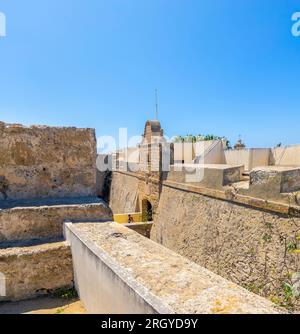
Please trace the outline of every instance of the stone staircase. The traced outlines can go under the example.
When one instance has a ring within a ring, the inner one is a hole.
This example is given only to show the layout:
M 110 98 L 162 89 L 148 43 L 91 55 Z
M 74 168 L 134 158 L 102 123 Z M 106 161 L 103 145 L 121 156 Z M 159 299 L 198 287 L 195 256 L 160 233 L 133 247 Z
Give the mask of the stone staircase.
M 52 199 L 33 201 L 2 201 L 0 205 L 0 277 L 5 284 L 5 296 L 0 296 L 0 301 L 10 301 L 26 299 L 50 293 L 60 288 L 69 288 L 73 286 L 73 273 L 72 258 L 70 248 L 63 238 L 63 222 L 68 221 L 81 221 L 95 222 L 112 221 L 112 213 L 108 206 L 100 199 L 93 197 L 83 198 Z

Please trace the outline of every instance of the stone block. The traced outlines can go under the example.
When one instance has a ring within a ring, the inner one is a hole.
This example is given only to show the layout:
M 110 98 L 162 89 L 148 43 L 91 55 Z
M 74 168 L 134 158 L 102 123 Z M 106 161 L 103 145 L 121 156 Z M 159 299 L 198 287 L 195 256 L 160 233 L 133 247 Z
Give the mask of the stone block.
M 0 248 L 2 243 L 9 243 L 33 239 L 58 238 L 62 237 L 63 222 L 67 220 L 112 221 L 112 212 L 104 202 L 97 198 L 71 198 L 69 199 L 52 199 L 36 201 L 8 201 L 2 202 L 2 209 L 0 208 Z
M 0 272 L 5 279 L 5 296 L 0 297 L 0 301 L 12 301 L 26 299 L 50 293 L 60 288 L 71 288 L 73 285 L 73 275 L 72 260 L 70 248 L 65 242 L 40 245 L 28 247 L 0 249 Z
M 227 185 L 237 182 L 241 180 L 243 170 L 244 170 L 243 166 L 234 166 L 214 164 L 205 165 L 193 164 L 178 164 L 171 167 L 170 173 L 165 173 L 164 179 L 181 183 L 187 183 L 191 184 L 198 185 L 210 188 L 220 189 Z
M 295 192 L 300 190 L 300 168 L 287 167 L 275 166 L 268 166 L 266 167 L 258 167 L 254 169 L 250 172 L 250 183 L 249 194 L 252 194 L 262 198 L 270 199 L 279 198 L 281 193 L 286 193 Z

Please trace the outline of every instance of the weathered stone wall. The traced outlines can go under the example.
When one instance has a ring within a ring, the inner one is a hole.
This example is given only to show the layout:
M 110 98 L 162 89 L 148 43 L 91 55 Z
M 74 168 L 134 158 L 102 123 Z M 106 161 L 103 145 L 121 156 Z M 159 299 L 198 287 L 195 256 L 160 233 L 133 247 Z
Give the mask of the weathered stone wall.
M 5 276 L 6 293 L 6 297 L 0 297 L 0 300 L 19 300 L 37 296 L 49 293 L 63 287 L 69 288 L 73 286 L 73 275 L 72 258 L 70 248 L 66 243 L 55 243 L 23 248 L 18 248 L 0 249 L 0 272 Z
M 143 203 L 145 200 L 150 202 L 152 206 L 154 215 L 155 215 L 159 200 L 160 189 L 160 185 L 157 181 L 160 174 L 156 172 L 150 173 L 143 173 L 119 172 L 112 172 L 112 179 L 110 188 L 109 205 L 114 214 L 118 214 L 140 212 L 143 210 Z
M 155 182 L 155 178 L 158 177 L 158 173 L 153 172 L 153 173 L 147 175 L 145 180 L 140 180 L 139 185 L 138 191 L 139 195 L 139 206 L 142 212 L 143 219 L 144 221 L 146 217 L 147 219 L 147 214 L 145 211 L 145 201 L 149 201 L 152 207 L 152 209 L 153 217 L 156 213 L 156 210 L 158 206 L 160 193 L 160 184 L 157 182 Z
M 8 209 L 0 210 L 0 248 L 2 243 L 9 243 L 24 240 L 53 238 L 58 237 L 62 237 L 63 227 L 62 229 L 63 222 L 67 220 L 78 221 L 112 221 L 112 215 L 111 211 L 106 204 L 96 199 L 90 203 L 61 205 L 43 206 L 19 207 Z
M 112 210 L 114 214 L 130 213 L 139 212 L 138 203 L 138 188 L 139 182 L 138 178 L 125 175 L 121 173 L 113 173 L 111 183 L 109 199 L 109 205 Z
M 153 240 L 173 250 L 210 270 L 259 294 L 270 298 L 274 301 L 288 306 L 294 303 L 300 309 L 300 301 L 289 297 L 289 289 L 287 284 L 293 285 L 293 278 L 297 277 L 296 273 L 300 273 L 300 254 L 292 251 L 295 247 L 300 233 L 300 218 L 286 216 L 257 209 L 234 203 L 164 186 L 161 193 L 159 204 L 151 235 Z
M 37 126 L 27 127 L 19 125 L 10 125 L 0 122 L 0 200 L 13 199 L 28 199 L 32 198 L 88 196 L 96 194 L 96 144 L 95 133 L 93 129 L 84 129 L 51 127 Z

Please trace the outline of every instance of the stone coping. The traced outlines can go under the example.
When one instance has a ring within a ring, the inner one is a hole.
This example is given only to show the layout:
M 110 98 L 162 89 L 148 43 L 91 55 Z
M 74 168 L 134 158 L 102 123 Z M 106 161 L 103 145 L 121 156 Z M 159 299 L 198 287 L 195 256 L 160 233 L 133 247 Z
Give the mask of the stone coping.
M 7 123 L 0 121 L 0 126 L 4 127 L 8 129 L 22 128 L 27 129 L 42 129 L 40 130 L 47 129 L 55 129 L 59 130 L 66 129 L 72 130 L 70 129 L 77 130 L 81 131 L 80 130 L 84 131 L 89 130 L 95 131 L 95 129 L 93 128 L 83 128 L 71 126 L 58 126 L 40 125 L 27 125 L 16 123 Z
M 176 168 L 186 168 L 203 169 L 209 169 L 224 170 L 238 168 L 244 168 L 244 166 L 242 165 L 236 165 L 218 164 L 180 164 L 176 163 L 178 164 L 171 165 L 171 169 L 173 166 L 176 172 Z
M 45 253 L 49 251 L 50 250 L 55 250 L 64 249 L 69 247 L 68 243 L 65 241 L 62 241 L 58 242 L 40 244 L 22 247 L 13 247 L 4 249 L 0 249 L 0 263 L 4 258 L 14 256 L 18 257 L 19 256 L 29 256 L 34 254 Z
M 176 182 L 174 181 L 162 181 L 163 186 L 165 186 L 180 190 L 191 192 L 205 196 L 218 199 L 235 203 L 245 205 L 259 209 L 297 217 L 300 217 L 300 206 L 286 204 L 286 203 L 268 200 L 263 199 L 245 195 L 239 194 L 235 192 L 229 188 L 222 190 L 213 189 L 201 186 L 194 186 L 190 184 Z M 137 173 L 121 171 L 116 171 L 113 173 L 119 173 L 133 177 L 137 178 L 140 180 L 146 180 L 145 176 L 141 173 Z M 149 177 L 148 180 L 152 182 L 157 184 L 160 182 L 158 178 L 153 177 Z
M 135 223 L 121 224 L 126 227 L 135 226 L 153 226 L 153 222 L 133 222 Z
M 228 281 L 154 242 L 145 238 L 125 227 L 115 223 L 97 224 L 77 224 L 65 223 L 65 232 L 69 241 L 75 236 L 97 257 L 97 261 L 104 263 L 128 286 L 158 313 L 193 314 L 273 314 L 285 312 L 267 300 L 254 294 L 235 284 Z
M 0 201 L 0 210 L 6 209 L 21 208 L 46 207 L 53 206 L 63 206 L 80 205 L 101 204 L 106 205 L 104 201 L 97 197 L 73 197 L 75 198 L 68 197 L 63 198 L 51 198 L 37 199 L 15 200 L 6 200 Z
M 299 167 L 293 166 L 264 166 L 260 167 L 257 167 L 253 168 L 251 172 L 254 171 L 254 172 L 257 171 L 276 172 L 282 172 L 291 171 L 300 170 L 300 165 Z

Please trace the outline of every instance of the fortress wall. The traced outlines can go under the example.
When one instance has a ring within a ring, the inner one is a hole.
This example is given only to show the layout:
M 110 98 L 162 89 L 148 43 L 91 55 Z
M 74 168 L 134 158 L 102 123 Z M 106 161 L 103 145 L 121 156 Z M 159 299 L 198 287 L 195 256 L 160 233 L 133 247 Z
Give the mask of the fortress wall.
M 137 178 L 122 174 L 123 173 L 112 173 L 112 177 L 110 190 L 109 201 L 109 205 L 112 210 L 114 214 L 133 213 L 139 211 L 138 207 L 138 195 L 139 179 Z
M 286 216 L 257 209 L 234 203 L 164 186 L 161 195 L 157 212 L 151 234 L 151 239 L 208 269 L 263 296 L 271 298 L 277 302 L 283 302 L 286 296 L 284 283 L 292 284 L 292 278 L 299 277 L 300 267 L 300 257 L 299 253 L 289 251 L 289 247 L 296 242 L 296 237 L 300 235 L 300 218 Z M 300 302 L 298 298 L 298 302 L 290 300 L 300 308 Z
M 154 209 L 154 223 L 151 234 L 151 239 L 225 278 L 241 285 L 254 292 L 267 297 L 279 303 L 295 305 L 300 310 L 300 299 L 289 298 L 285 301 L 288 295 L 287 284 L 300 288 L 300 217 L 298 207 L 279 202 L 273 202 L 238 194 L 234 195 L 225 191 L 194 186 L 166 180 L 160 186 L 152 179 L 138 174 L 134 177 L 131 173 L 126 173 L 113 172 L 112 195 L 110 199 L 110 205 L 115 210 L 132 213 L 139 210 L 134 210 L 136 202 L 133 198 L 139 197 L 139 202 L 145 198 L 151 201 Z
M 94 129 L 86 129 L 55 127 L 37 126 L 27 127 L 19 125 L 11 125 L 0 122 L 0 200 L 13 199 L 25 199 L 53 197 L 69 197 L 88 196 L 96 194 L 96 141 Z

